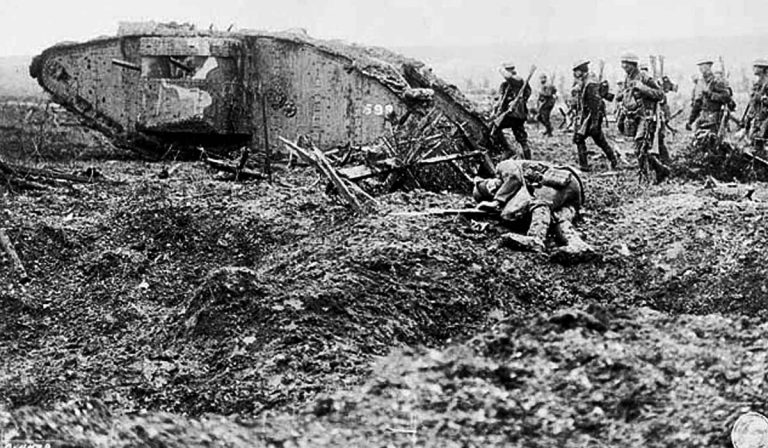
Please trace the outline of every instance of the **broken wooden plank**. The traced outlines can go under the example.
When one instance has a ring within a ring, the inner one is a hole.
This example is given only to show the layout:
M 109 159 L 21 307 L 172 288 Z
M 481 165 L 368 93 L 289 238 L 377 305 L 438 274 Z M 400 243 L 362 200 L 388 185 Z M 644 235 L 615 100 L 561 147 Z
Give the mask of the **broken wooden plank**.
M 114 185 L 120 185 L 122 182 L 111 180 L 101 179 L 96 182 L 95 178 L 78 176 L 45 169 L 33 168 L 10 164 L 0 161 L 0 170 L 9 175 L 16 177 L 24 176 L 41 177 L 52 179 L 64 180 L 77 183 L 106 183 Z
M 238 165 L 222 160 L 207 157 L 204 160 L 210 167 L 219 171 L 227 172 L 239 176 L 240 179 L 248 178 L 261 179 L 264 177 L 262 174 L 246 168 L 238 171 Z
M 498 218 L 500 214 L 474 208 L 470 208 L 468 209 L 436 209 L 414 212 L 402 212 L 392 213 L 391 216 L 406 217 L 431 216 L 461 216 L 481 218 Z
M 295 151 L 318 170 L 321 174 L 329 179 L 334 185 L 339 193 L 353 208 L 357 213 L 364 213 L 363 207 L 355 196 L 350 191 L 329 163 L 326 165 L 327 160 L 320 150 L 314 148 L 311 152 L 280 136 L 279 139 L 287 146 Z
M 438 156 L 418 161 L 408 165 L 401 166 L 397 166 L 394 158 L 385 159 L 377 163 L 380 165 L 390 165 L 390 167 L 381 169 L 377 169 L 363 165 L 338 169 L 339 174 L 351 180 L 359 180 L 375 176 L 389 173 L 407 168 L 418 166 L 422 166 L 436 164 L 482 156 L 485 152 L 481 151 L 472 151 L 472 152 L 461 154 L 453 154 L 445 156 Z
M 9 257 L 16 271 L 19 275 L 21 282 L 25 282 L 28 281 L 28 277 L 26 271 L 7 234 L 4 228 L 0 228 L 0 245 Z
M 363 207 L 356 196 L 350 191 L 347 185 L 342 178 L 340 178 L 338 174 L 331 164 L 321 151 L 312 145 L 312 149 L 318 162 L 324 169 L 327 175 L 340 193 L 344 196 L 357 212 L 363 213 L 364 211 Z

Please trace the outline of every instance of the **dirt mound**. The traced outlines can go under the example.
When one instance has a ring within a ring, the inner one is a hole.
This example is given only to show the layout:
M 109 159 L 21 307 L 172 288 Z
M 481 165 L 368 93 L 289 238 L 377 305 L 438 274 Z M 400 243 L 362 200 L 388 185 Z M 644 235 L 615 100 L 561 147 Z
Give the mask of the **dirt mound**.
M 439 348 L 449 341 L 469 337 L 503 316 L 522 316 L 595 301 L 625 305 L 651 306 L 676 313 L 725 311 L 762 316 L 766 311 L 759 294 L 767 287 L 760 259 L 765 239 L 760 223 L 768 210 L 761 201 L 724 200 L 702 186 L 681 183 L 644 188 L 629 173 L 587 179 L 589 199 L 579 228 L 603 256 L 595 262 L 569 267 L 552 264 L 544 254 L 515 253 L 496 245 L 504 228 L 496 223 L 439 217 L 404 218 L 388 214 L 395 211 L 464 207 L 465 196 L 418 191 L 384 195 L 380 214 L 359 218 L 312 186 L 314 174 L 298 172 L 283 180 L 293 185 L 239 185 L 212 181 L 198 165 L 186 164 L 172 180 L 154 179 L 161 167 L 103 163 L 97 168 L 110 177 L 130 181 L 122 186 L 93 185 L 9 199 L 6 226 L 33 281 L 22 288 L 9 270 L 2 270 L 2 309 L 10 317 L 0 322 L 1 346 L 7 366 L 2 397 L 9 409 L 26 405 L 51 406 L 74 397 L 96 397 L 113 410 L 132 412 L 147 410 L 182 412 L 198 415 L 208 412 L 252 414 L 302 406 L 321 393 L 358 385 L 371 371 L 371 361 L 395 348 L 417 345 Z M 758 185 L 755 199 L 765 199 L 767 189 Z
M 211 446 L 212 442 L 233 446 L 507 446 L 544 447 L 620 446 L 639 447 L 696 446 L 727 446 L 730 428 L 737 417 L 748 410 L 768 412 L 764 377 L 766 325 L 753 318 L 728 319 L 718 315 L 674 317 L 648 309 L 610 310 L 594 307 L 586 310 L 566 309 L 533 319 L 505 321 L 492 331 L 443 350 L 407 349 L 377 362 L 375 373 L 363 386 L 322 397 L 300 415 L 280 413 L 254 421 L 217 418 L 190 420 L 172 415 L 116 416 L 96 403 L 72 403 L 50 413 L 26 408 L 2 416 L 0 428 L 17 437 L 61 440 L 77 446 Z
M 723 181 L 751 182 L 757 180 L 768 181 L 768 168 L 744 154 L 742 147 L 747 142 L 733 141 L 719 141 L 714 132 L 699 131 L 684 148 L 677 159 L 675 165 L 675 171 L 677 175 L 701 180 L 711 177 Z
M 362 444 L 379 446 L 414 443 L 420 446 L 542 446 L 725 446 L 729 429 L 736 417 L 749 409 L 766 412 L 764 372 L 766 350 L 762 342 L 768 327 L 754 318 L 725 319 L 720 316 L 671 316 L 646 309 L 610 313 L 596 308 L 597 315 L 569 309 L 528 322 L 516 320 L 467 343 L 441 351 L 416 351 L 392 356 L 380 363 L 377 376 L 359 390 L 330 397 L 315 413 L 325 414 L 318 423 L 329 429 L 322 433 L 309 425 L 299 441 L 333 446 Z

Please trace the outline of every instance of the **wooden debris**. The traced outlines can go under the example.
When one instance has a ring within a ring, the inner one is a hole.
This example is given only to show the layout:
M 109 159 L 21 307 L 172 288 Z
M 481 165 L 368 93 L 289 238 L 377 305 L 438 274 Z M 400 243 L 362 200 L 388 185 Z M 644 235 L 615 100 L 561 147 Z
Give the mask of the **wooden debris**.
M 349 186 L 339 175 L 321 151 L 315 148 L 310 151 L 301 147 L 294 143 L 282 137 L 278 138 L 289 148 L 293 150 L 311 165 L 315 167 L 320 173 L 331 181 L 338 192 L 353 208 L 357 213 L 364 213 L 365 209 L 360 201 L 350 190 Z M 355 191 L 359 193 L 362 190 L 355 186 Z M 367 198 L 374 199 L 366 194 Z
M 216 170 L 233 174 L 240 179 L 263 179 L 265 175 L 246 168 L 239 169 L 239 164 L 235 164 L 227 161 L 206 157 L 204 160 L 210 167 Z
M 74 183 L 81 183 L 85 184 L 92 183 L 105 183 L 113 185 L 120 185 L 122 182 L 106 179 L 102 176 L 92 176 L 86 177 L 69 174 L 51 170 L 27 167 L 19 165 L 10 164 L 0 160 L 0 172 L 7 178 L 15 182 L 29 181 L 29 177 L 71 182 Z
M 500 214 L 474 208 L 470 208 L 468 209 L 436 209 L 414 212 L 403 212 L 393 213 L 392 216 L 405 217 L 432 216 L 462 216 L 480 218 L 498 218 Z
M 242 172 L 245 168 L 248 158 L 250 152 L 248 146 L 244 146 L 241 150 L 241 156 L 237 168 L 235 176 L 235 181 L 238 182 Z M 265 171 L 268 177 L 272 176 L 271 175 L 271 166 L 269 163 L 269 154 L 268 154 L 266 163 L 269 168 Z
M 9 238 L 4 228 L 0 228 L 0 245 L 4 251 L 9 257 L 15 269 L 19 276 L 21 282 L 27 282 L 29 279 L 25 269 Z
M 378 169 L 364 165 L 338 169 L 339 173 L 348 179 L 353 180 L 359 180 L 379 175 L 391 173 L 406 168 L 403 166 L 398 166 L 396 158 L 387 158 L 377 164 L 386 168 Z M 406 167 L 423 166 L 437 164 L 475 157 L 484 157 L 485 153 L 482 151 L 474 151 L 469 153 L 438 156 L 413 162 Z

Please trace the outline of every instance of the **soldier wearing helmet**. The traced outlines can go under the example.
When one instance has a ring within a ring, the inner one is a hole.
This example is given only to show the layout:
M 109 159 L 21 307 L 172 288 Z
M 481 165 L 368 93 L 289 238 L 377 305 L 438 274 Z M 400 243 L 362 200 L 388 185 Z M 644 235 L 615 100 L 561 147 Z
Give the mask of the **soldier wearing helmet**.
M 754 74 L 757 78 L 753 86 L 750 98 L 749 108 L 750 108 L 745 125 L 748 130 L 750 141 L 755 150 L 763 152 L 765 147 L 765 143 L 768 138 L 768 59 L 761 58 L 754 61 L 753 66 Z
M 538 108 L 537 119 L 545 128 L 544 136 L 552 136 L 552 132 L 553 130 L 550 119 L 551 113 L 556 102 L 557 94 L 557 90 L 545 73 L 540 76 L 540 88 L 538 96 Z
M 728 106 L 731 110 L 735 109 L 731 90 L 724 78 L 715 76 L 712 69 L 714 63 L 712 59 L 705 58 L 698 61 L 697 65 L 701 74 L 701 78 L 696 84 L 693 94 L 691 112 L 685 129 L 691 130 L 694 126 L 698 129 L 717 131 L 723 114 L 723 106 Z
M 670 171 L 661 161 L 658 154 L 650 153 L 653 143 L 655 128 L 656 105 L 664 99 L 663 91 L 656 81 L 650 76 L 639 69 L 639 57 L 632 53 L 627 53 L 621 56 L 622 67 L 626 74 L 622 92 L 618 94 L 618 99 L 621 103 L 624 116 L 623 134 L 633 138 L 641 178 L 649 178 L 649 168 L 653 170 L 656 176 L 656 181 L 660 182 L 668 176 Z
M 507 111 L 500 125 L 494 128 L 492 138 L 511 150 L 507 144 L 502 129 L 511 129 L 516 140 L 521 146 L 523 158 L 531 160 L 531 154 L 528 142 L 528 136 L 524 126 L 528 116 L 527 102 L 531 94 L 531 88 L 524 79 L 517 75 L 515 64 L 511 62 L 502 64 L 501 73 L 504 79 L 499 88 L 498 99 L 494 111 L 494 116 Z M 517 107 L 510 108 L 520 89 L 524 89 L 522 97 Z M 504 154 L 505 159 L 513 154 Z
M 574 86 L 571 92 L 572 96 L 572 103 L 575 114 L 574 125 L 574 134 L 573 141 L 576 145 L 579 164 L 581 170 L 586 171 L 590 170 L 587 154 L 586 139 L 590 136 L 594 143 L 602 149 L 612 168 L 616 168 L 618 164 L 618 158 L 615 152 L 606 139 L 602 127 L 602 123 L 604 116 L 605 108 L 599 82 L 595 74 L 589 72 L 589 60 L 578 60 L 573 65 Z

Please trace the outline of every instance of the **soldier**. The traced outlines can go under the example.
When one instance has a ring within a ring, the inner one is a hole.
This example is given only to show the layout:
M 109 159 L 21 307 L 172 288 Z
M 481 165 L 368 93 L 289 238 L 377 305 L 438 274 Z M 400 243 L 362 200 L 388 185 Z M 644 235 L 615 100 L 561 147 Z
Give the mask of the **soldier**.
M 734 110 L 735 106 L 732 97 L 732 92 L 724 78 L 715 76 L 712 71 L 713 61 L 709 59 L 703 59 L 697 63 L 702 76 L 695 86 L 693 95 L 691 113 L 685 128 L 690 131 L 695 124 L 695 129 L 703 129 L 717 132 L 724 112 L 724 106 Z
M 649 174 L 649 166 L 655 173 L 657 182 L 663 181 L 670 173 L 669 168 L 662 164 L 657 155 L 649 153 L 652 147 L 656 124 L 656 108 L 664 96 L 662 91 L 655 80 L 638 68 L 639 59 L 635 54 L 627 53 L 621 57 L 622 67 L 626 74 L 623 90 L 617 97 L 621 102 L 624 115 L 623 134 L 633 138 L 641 178 L 647 179 Z
M 750 99 L 748 114 L 745 125 L 747 129 L 751 144 L 756 151 L 763 152 L 765 147 L 765 143 L 768 138 L 768 59 L 757 59 L 753 65 L 754 73 L 757 79 L 753 86 Z
M 553 84 L 549 83 L 546 74 L 541 74 L 540 79 L 541 83 L 538 98 L 538 110 L 537 119 L 545 128 L 544 136 L 552 136 L 552 132 L 553 130 L 550 119 L 551 114 L 556 102 L 557 89 Z
M 531 94 L 531 89 L 530 85 L 526 84 L 524 79 L 518 76 L 513 63 L 505 63 L 502 67 L 502 74 L 505 78 L 499 88 L 499 98 L 494 111 L 494 118 L 502 113 L 505 113 L 504 117 L 499 126 L 493 128 L 493 139 L 504 144 L 506 140 L 503 133 L 503 129 L 511 129 L 514 135 L 516 140 L 522 148 L 523 158 L 530 160 L 531 156 L 525 124 L 528 115 L 527 102 Z M 524 89 L 520 104 L 511 104 L 522 87 Z M 503 146 L 508 147 L 505 143 Z
M 526 161 L 509 159 L 499 163 L 496 168 L 496 177 L 491 179 L 476 178 L 473 196 L 479 203 L 478 208 L 486 210 L 499 211 L 502 219 L 513 222 L 530 214 L 531 222 L 526 235 L 507 233 L 502 236 L 502 243 L 515 248 L 543 253 L 548 232 L 553 225 L 554 234 L 561 245 L 553 255 L 555 259 L 575 261 L 594 254 L 594 249 L 583 241 L 573 226 L 573 220 L 584 201 L 583 186 L 578 171 L 572 168 L 539 161 Z
M 579 164 L 582 171 L 590 171 L 586 143 L 587 137 L 591 137 L 594 143 L 602 149 L 612 168 L 616 168 L 618 164 L 618 159 L 615 152 L 608 142 L 602 130 L 602 123 L 605 113 L 605 107 L 601 93 L 601 85 L 594 73 L 589 72 L 589 60 L 579 60 L 573 66 L 574 85 L 572 91 L 572 102 L 575 114 L 574 123 L 574 133 L 573 142 L 576 144 Z

